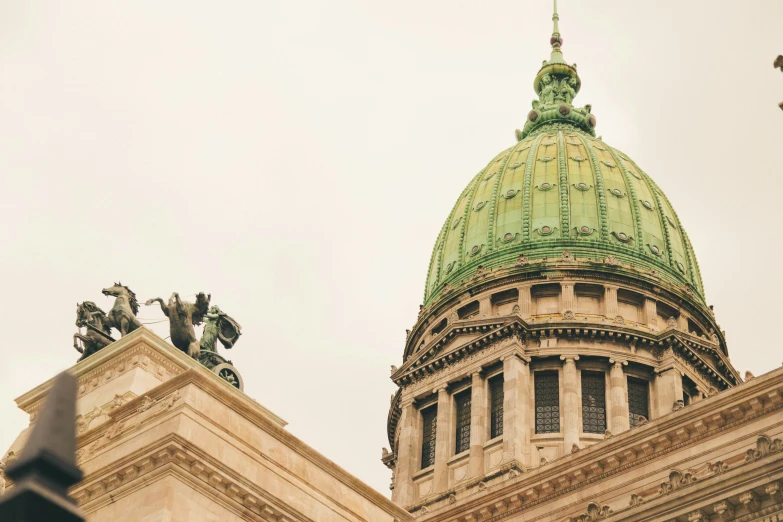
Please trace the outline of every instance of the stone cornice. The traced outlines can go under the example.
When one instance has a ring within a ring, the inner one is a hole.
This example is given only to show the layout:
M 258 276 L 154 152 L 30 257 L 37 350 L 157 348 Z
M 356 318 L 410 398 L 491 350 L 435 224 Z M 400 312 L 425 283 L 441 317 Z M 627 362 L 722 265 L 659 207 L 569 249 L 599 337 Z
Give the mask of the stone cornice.
M 660 458 L 664 455 L 682 448 L 704 444 L 705 440 L 738 427 L 752 420 L 783 410 L 783 369 L 778 369 L 744 384 L 633 429 L 516 477 L 509 477 L 492 485 L 489 493 L 474 499 L 469 498 L 447 509 L 431 507 L 430 511 L 436 510 L 428 521 L 452 520 L 457 512 L 465 514 L 480 510 L 485 506 L 489 514 L 488 519 L 499 520 L 521 509 L 507 509 L 513 505 L 528 507 L 550 501 L 585 486 Z M 746 456 L 744 450 L 731 458 L 732 462 L 751 463 L 773 453 L 778 462 L 783 458 L 783 443 L 778 441 L 773 444 L 761 443 L 763 436 L 759 434 L 759 446 L 774 447 L 774 451 L 761 451 L 757 457 Z M 493 518 L 497 505 L 506 506 L 500 516 Z M 723 472 L 725 465 L 711 470 L 714 474 Z M 435 499 L 425 499 L 418 507 L 432 503 Z
M 680 348 L 687 354 L 694 354 L 690 363 L 722 388 L 728 388 L 741 382 L 732 366 L 725 363 L 716 343 L 671 328 L 659 333 L 644 333 L 636 329 L 613 323 L 588 323 L 577 321 L 563 321 L 555 323 L 539 323 L 527 322 L 518 316 L 461 321 L 449 325 L 432 342 L 406 361 L 391 377 L 399 387 L 414 383 L 465 357 L 490 345 L 500 339 L 513 335 L 519 336 L 523 345 L 526 340 L 547 336 L 608 339 L 660 348 L 671 344 Z M 461 334 L 477 334 L 478 337 L 446 353 L 441 351 L 454 338 Z M 724 372 L 719 371 L 703 356 L 698 354 L 707 354 L 723 365 Z

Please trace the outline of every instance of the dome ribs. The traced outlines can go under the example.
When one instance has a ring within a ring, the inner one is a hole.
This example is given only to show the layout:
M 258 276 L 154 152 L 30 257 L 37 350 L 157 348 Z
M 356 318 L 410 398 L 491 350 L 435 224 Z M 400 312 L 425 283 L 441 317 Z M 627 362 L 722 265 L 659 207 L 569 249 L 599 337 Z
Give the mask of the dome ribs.
M 639 208 L 640 202 L 632 179 L 631 179 L 624 163 L 614 149 L 604 143 L 606 147 L 613 159 L 615 164 L 619 167 L 624 179 L 631 198 L 631 209 L 633 214 L 635 226 L 634 231 L 635 236 L 640 239 L 636 243 L 636 248 L 639 252 L 643 252 L 644 244 L 643 237 L 644 239 L 641 217 L 640 213 L 641 209 Z
M 488 213 L 489 217 L 487 225 L 487 238 L 488 252 L 495 250 L 495 241 L 494 239 L 495 227 L 497 219 L 496 210 L 497 206 L 498 190 L 503 176 L 505 175 L 508 163 L 511 157 L 519 144 L 517 144 L 509 150 L 494 180 L 492 192 L 489 201 Z
M 589 155 L 594 175 L 599 204 L 599 219 L 601 230 L 601 240 L 605 241 L 609 241 L 609 230 L 606 197 L 604 182 L 602 172 L 597 157 L 590 141 L 580 134 L 579 137 L 582 141 Z
M 533 168 L 535 165 L 535 160 L 540 142 L 544 139 L 544 133 L 537 136 L 529 151 L 528 158 L 525 168 L 525 173 L 523 193 L 523 204 L 522 208 L 523 216 L 523 243 L 529 242 L 531 238 L 531 208 L 530 203 Z
M 567 239 L 570 235 L 570 226 L 569 222 L 570 214 L 570 207 L 568 199 L 568 189 L 569 185 L 566 166 L 566 157 L 565 159 L 566 150 L 563 132 L 558 130 L 557 135 L 558 159 L 558 163 L 560 186 L 560 213 L 561 237 Z

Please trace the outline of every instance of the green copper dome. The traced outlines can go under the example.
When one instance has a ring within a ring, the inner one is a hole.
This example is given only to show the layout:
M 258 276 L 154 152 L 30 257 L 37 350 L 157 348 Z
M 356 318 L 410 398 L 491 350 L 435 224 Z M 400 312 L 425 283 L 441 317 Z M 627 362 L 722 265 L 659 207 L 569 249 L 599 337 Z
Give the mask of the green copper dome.
M 671 204 L 652 179 L 628 156 L 595 137 L 596 120 L 589 105 L 579 109 L 571 103 L 581 84 L 575 66 L 564 63 L 555 11 L 555 29 L 551 39 L 552 55 L 537 74 L 534 84 L 539 99 L 534 102 L 523 130 L 517 130 L 518 144 L 496 155 L 473 179 L 462 193 L 438 236 L 430 263 L 425 292 L 425 307 L 435 301 L 445 288 L 453 288 L 473 276 L 479 268 L 483 271 L 523 265 L 532 260 L 572 258 L 612 265 L 622 265 L 646 272 L 695 294 L 703 301 L 704 293 L 698 266 L 689 240 Z

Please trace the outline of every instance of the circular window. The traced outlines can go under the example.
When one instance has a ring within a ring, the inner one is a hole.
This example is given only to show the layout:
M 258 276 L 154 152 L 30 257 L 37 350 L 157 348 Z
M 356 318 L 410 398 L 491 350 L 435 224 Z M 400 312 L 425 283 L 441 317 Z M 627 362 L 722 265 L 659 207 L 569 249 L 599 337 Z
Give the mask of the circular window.
M 471 254 L 475 255 L 476 254 L 479 252 L 480 247 L 476 245 L 477 246 L 472 247 L 471 252 Z
M 620 189 L 614 188 L 615 189 L 611 189 L 611 193 L 616 196 L 618 197 L 622 196 L 622 193 Z
M 573 157 L 572 158 L 572 159 L 578 162 L 584 161 L 584 158 L 578 155 Z
M 543 190 L 548 190 L 552 188 L 552 185 L 549 183 L 544 182 L 546 183 L 542 183 L 540 187 Z
M 584 191 L 588 189 L 587 183 L 581 182 L 576 185 L 576 186 L 578 189 Z
M 655 245 L 651 245 L 650 248 L 652 252 L 656 255 L 660 255 L 660 249 L 659 247 Z
M 543 226 L 541 229 L 541 233 L 544 234 L 548 234 L 552 232 L 552 231 L 551 227 L 547 226 Z
M 507 242 L 511 241 L 513 239 L 513 235 L 510 233 L 506 233 L 503 238 L 504 241 Z
M 642 203 L 647 209 L 651 210 L 653 209 L 653 205 L 648 201 L 644 200 Z
M 512 189 L 510 190 L 508 190 L 506 194 L 506 198 L 511 198 L 513 197 L 519 192 Z
M 582 226 L 580 229 L 580 231 L 584 234 L 589 234 L 591 230 L 590 229 L 590 228 L 586 226 Z
M 480 210 L 485 206 L 486 202 L 481 202 L 477 204 L 475 208 L 476 211 Z
M 628 235 L 623 232 L 621 232 L 617 234 L 617 236 L 618 238 L 623 241 L 627 241 L 628 239 Z
M 521 166 L 523 164 L 519 162 L 516 163 L 515 163 L 510 167 L 513 169 L 515 169 Z

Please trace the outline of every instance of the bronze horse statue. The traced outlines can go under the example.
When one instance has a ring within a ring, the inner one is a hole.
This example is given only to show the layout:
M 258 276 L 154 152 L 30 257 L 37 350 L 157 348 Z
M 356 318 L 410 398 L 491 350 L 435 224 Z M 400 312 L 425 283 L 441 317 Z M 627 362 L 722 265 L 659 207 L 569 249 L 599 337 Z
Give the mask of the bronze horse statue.
M 211 295 L 207 295 L 202 292 L 196 295 L 196 303 L 187 302 L 182 300 L 178 293 L 174 292 L 167 303 L 160 297 L 147 300 L 145 305 L 149 306 L 158 301 L 164 314 L 169 318 L 171 343 L 176 347 L 197 360 L 200 352 L 200 344 L 195 334 L 194 325 L 199 325 L 208 311 Z
M 120 331 L 122 337 L 142 326 L 136 316 L 139 308 L 135 293 L 126 286 L 116 282 L 113 286 L 105 288 L 101 291 L 104 295 L 116 297 L 114 304 L 108 315 L 109 326 L 115 328 Z
M 77 314 L 76 325 L 77 327 L 86 329 L 85 334 L 77 333 L 73 335 L 74 343 L 74 348 L 83 355 L 78 359 L 81 361 L 115 341 L 110 335 L 111 331 L 107 315 L 94 302 L 86 301 L 80 304 L 77 303 Z M 78 341 L 81 341 L 82 346 L 80 346 Z

